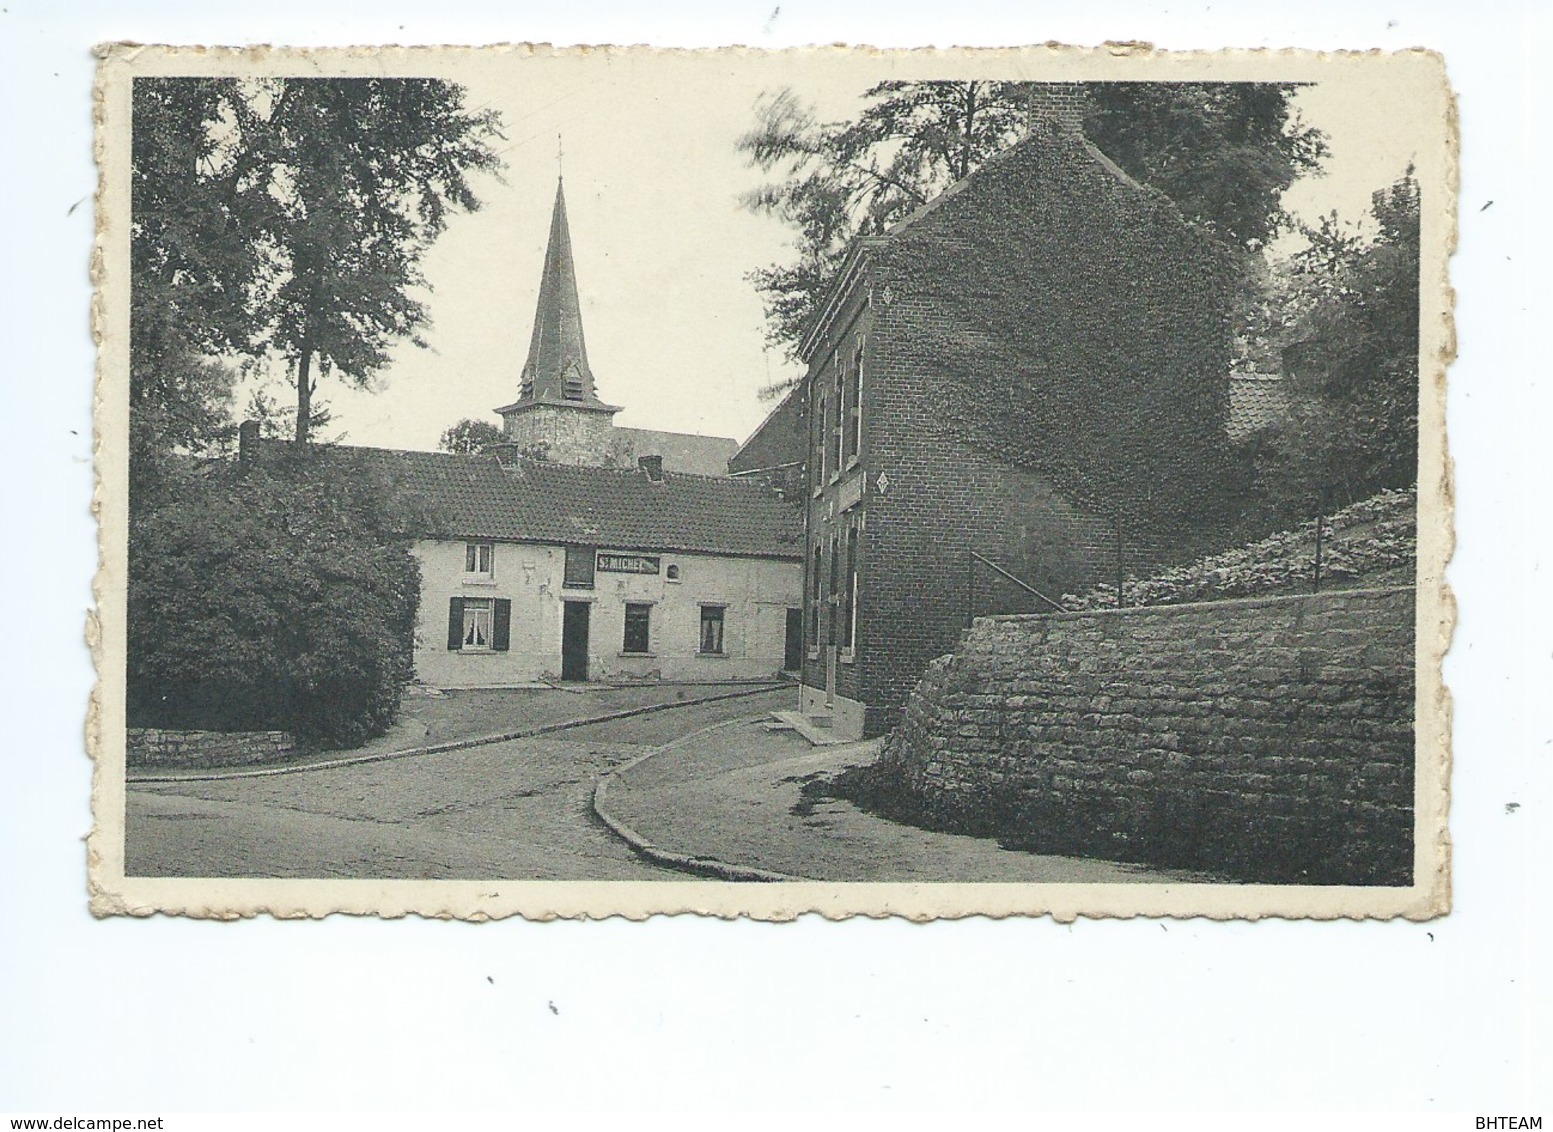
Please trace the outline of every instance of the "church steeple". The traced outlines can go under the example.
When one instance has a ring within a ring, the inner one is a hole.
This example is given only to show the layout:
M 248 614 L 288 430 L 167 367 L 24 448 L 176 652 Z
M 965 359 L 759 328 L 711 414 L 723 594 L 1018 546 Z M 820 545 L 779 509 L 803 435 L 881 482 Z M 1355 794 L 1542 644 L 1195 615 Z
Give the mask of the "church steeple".
M 563 186 L 559 178 L 527 359 L 521 372 L 519 398 L 515 404 L 497 411 L 503 414 L 537 404 L 563 405 L 603 412 L 619 411 L 598 400 L 584 339 Z
M 602 464 L 607 461 L 613 434 L 612 417 L 620 408 L 600 402 L 586 352 L 563 186 L 559 178 L 527 359 L 521 371 L 518 401 L 496 410 L 503 418 L 505 444 L 513 451 L 564 463 Z

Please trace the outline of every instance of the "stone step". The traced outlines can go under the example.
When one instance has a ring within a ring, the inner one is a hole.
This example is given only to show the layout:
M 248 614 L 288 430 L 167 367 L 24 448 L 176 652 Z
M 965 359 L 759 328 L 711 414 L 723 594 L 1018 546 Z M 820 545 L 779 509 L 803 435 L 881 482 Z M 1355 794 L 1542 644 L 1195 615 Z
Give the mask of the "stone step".
M 789 726 L 812 745 L 817 746 L 843 745 L 854 741 L 835 734 L 831 727 L 833 720 L 832 715 L 805 715 L 797 711 L 781 711 L 773 713 L 773 717 L 781 723 Z

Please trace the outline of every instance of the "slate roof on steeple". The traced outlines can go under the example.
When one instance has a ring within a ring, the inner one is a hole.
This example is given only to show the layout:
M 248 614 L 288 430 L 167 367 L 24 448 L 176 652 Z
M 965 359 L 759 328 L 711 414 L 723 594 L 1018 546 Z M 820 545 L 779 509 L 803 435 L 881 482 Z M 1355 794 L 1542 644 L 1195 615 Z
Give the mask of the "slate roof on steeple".
M 612 413 L 619 409 L 605 404 L 596 396 L 595 383 L 586 352 L 563 187 L 559 179 L 527 359 L 522 370 L 519 400 L 496 411 L 502 414 L 537 404 L 552 404 Z

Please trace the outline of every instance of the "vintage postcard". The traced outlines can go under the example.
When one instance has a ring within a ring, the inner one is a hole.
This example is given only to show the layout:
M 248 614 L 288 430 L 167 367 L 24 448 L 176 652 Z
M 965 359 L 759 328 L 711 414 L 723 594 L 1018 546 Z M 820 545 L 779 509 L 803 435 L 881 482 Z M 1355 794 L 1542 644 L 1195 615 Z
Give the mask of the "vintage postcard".
M 1128 43 L 1095 49 L 682 51 L 531 46 L 341 50 L 103 47 L 98 84 L 97 498 L 102 555 L 91 635 L 100 674 L 88 734 L 96 762 L 89 887 L 96 914 L 607 917 L 988 916 L 1432 917 L 1449 910 L 1449 701 L 1440 676 L 1455 614 L 1443 581 L 1452 535 L 1444 414 L 1456 200 L 1455 111 L 1442 60 L 1432 53 L 1160 52 Z

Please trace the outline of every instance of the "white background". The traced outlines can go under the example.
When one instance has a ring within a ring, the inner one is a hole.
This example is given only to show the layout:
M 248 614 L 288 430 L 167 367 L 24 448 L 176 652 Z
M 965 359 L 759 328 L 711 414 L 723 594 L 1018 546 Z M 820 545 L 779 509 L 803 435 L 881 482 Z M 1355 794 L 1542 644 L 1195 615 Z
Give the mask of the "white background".
M 1546 1111 L 1553 1039 L 1549 970 L 1550 790 L 1553 591 L 1550 581 L 1549 221 L 1550 18 L 1533 3 L 1142 4 L 836 3 L 710 4 L 329 3 L 60 5 L 0 0 L 3 427 L 5 660 L 0 830 L 0 1110 L 63 1112 L 298 1109 L 860 1108 L 905 1110 L 1195 1108 Z M 1451 371 L 1450 430 L 1456 469 L 1459 549 L 1449 572 L 1461 617 L 1445 676 L 1456 697 L 1455 912 L 1436 923 L 987 922 L 752 925 L 662 918 L 643 924 L 374 922 L 336 917 L 317 923 L 91 920 L 84 891 L 89 772 L 81 731 L 92 674 L 79 627 L 91 601 L 89 247 L 92 232 L 89 45 L 109 39 L 188 42 L 470 42 L 512 40 L 781 45 L 831 40 L 896 45 L 1145 39 L 1165 47 L 1432 47 L 1443 51 L 1462 103 L 1461 247 L 1454 263 L 1461 357 Z

